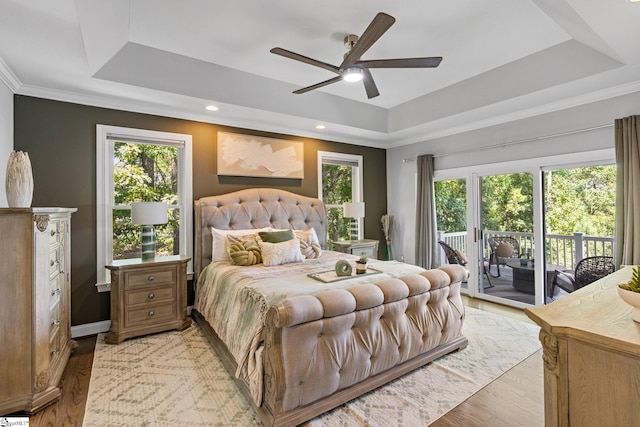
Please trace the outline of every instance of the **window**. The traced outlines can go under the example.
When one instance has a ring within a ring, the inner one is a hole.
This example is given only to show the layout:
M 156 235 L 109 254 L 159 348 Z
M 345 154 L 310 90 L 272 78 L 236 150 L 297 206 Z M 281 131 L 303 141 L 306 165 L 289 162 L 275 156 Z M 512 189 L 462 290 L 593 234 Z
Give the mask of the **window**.
M 192 256 L 192 226 L 191 221 L 192 199 L 191 157 L 191 135 L 186 135 L 101 125 L 97 125 L 97 270 L 97 285 L 100 291 L 108 290 L 109 274 L 104 266 L 112 261 L 140 257 L 141 228 L 131 224 L 131 201 L 162 201 L 167 203 L 169 222 L 156 227 L 157 257 L 182 254 Z M 192 271 L 191 262 L 188 269 Z
M 328 221 L 327 228 L 327 241 L 348 240 L 350 236 L 349 219 L 343 218 L 343 204 L 347 202 L 362 202 L 362 166 L 363 162 L 362 156 L 339 153 L 318 151 L 318 170 L 319 182 L 318 197 L 326 204 Z M 361 239 L 364 234 L 362 217 L 358 220 L 358 234 Z

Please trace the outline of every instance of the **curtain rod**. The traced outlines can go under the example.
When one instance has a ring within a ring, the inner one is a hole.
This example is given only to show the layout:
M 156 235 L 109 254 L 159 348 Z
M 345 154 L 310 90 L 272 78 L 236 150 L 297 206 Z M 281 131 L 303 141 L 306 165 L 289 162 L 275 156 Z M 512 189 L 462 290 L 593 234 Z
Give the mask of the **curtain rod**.
M 553 134 L 542 136 L 524 139 L 498 143 L 487 146 L 480 147 L 464 150 L 464 152 L 472 152 L 495 148 L 500 148 L 523 143 L 536 141 L 575 134 L 615 126 L 611 122 L 610 124 L 600 125 L 582 129 L 575 130 Z M 460 152 L 453 152 L 455 153 L 439 154 L 434 154 L 433 158 L 462 153 Z M 414 158 L 405 158 L 401 160 L 404 163 L 413 162 L 417 159 Z

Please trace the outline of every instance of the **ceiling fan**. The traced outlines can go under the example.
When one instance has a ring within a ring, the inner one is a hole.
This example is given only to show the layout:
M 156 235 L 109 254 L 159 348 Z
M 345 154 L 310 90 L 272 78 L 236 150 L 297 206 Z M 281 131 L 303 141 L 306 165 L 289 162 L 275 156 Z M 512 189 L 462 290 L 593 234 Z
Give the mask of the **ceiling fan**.
M 344 43 L 348 50 L 345 54 L 341 65 L 337 66 L 320 61 L 277 47 L 273 48 L 269 52 L 331 71 L 339 75 L 328 80 L 296 90 L 293 94 L 301 94 L 342 80 L 351 81 L 363 80 L 364 86 L 369 99 L 378 96 L 379 92 L 369 69 L 374 68 L 436 68 L 440 63 L 443 57 L 427 57 L 371 60 L 360 60 L 361 56 L 394 24 L 396 18 L 384 13 L 378 13 L 360 37 L 353 35 L 347 35 L 344 39 Z

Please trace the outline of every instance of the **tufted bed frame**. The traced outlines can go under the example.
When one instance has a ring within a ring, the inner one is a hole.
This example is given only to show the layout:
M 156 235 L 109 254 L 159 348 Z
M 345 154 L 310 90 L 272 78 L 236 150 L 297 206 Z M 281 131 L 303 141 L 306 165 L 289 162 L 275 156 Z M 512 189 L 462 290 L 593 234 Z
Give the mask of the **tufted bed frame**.
M 467 272 L 457 264 L 397 278 L 379 280 L 346 289 L 335 289 L 311 295 L 288 297 L 268 309 L 265 325 L 263 361 L 264 377 L 264 395 L 261 403 L 255 403 L 247 384 L 234 376 L 237 385 L 264 425 L 297 425 L 363 394 L 448 353 L 466 347 L 468 341 L 461 334 L 464 310 L 460 296 L 460 285 Z M 211 227 L 222 229 L 245 229 L 265 227 L 303 229 L 314 227 L 324 247 L 326 216 L 322 201 L 275 189 L 250 189 L 218 196 L 204 197 L 195 202 L 196 235 L 195 268 L 198 275 L 211 259 Z M 201 313 L 194 309 L 193 315 L 229 372 L 233 375 L 237 365 L 227 348 Z

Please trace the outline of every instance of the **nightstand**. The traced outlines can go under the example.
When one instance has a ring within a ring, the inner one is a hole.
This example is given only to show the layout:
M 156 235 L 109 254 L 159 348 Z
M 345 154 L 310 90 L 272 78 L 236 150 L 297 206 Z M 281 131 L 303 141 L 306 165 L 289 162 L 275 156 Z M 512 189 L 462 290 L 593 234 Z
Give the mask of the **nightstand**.
M 181 330 L 190 326 L 191 320 L 187 315 L 186 267 L 190 257 L 180 256 L 168 256 L 149 261 L 137 259 L 115 261 L 105 267 L 111 271 L 111 323 L 109 332 L 105 335 L 105 343 L 116 344 L 128 338 L 175 329 Z
M 363 239 L 359 240 L 350 240 L 332 241 L 331 244 L 334 251 L 361 256 L 365 255 L 370 258 L 377 258 L 378 254 L 378 241 L 370 239 Z

